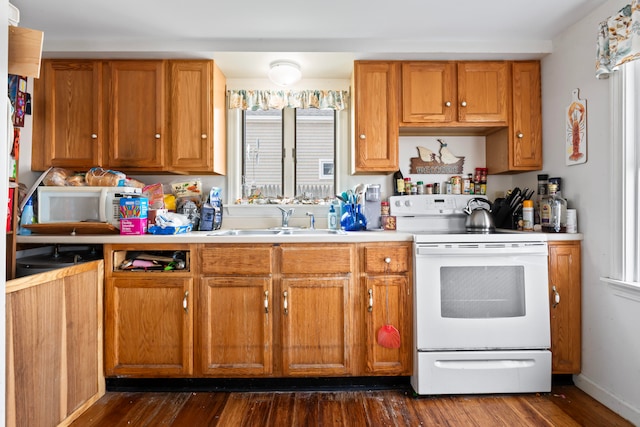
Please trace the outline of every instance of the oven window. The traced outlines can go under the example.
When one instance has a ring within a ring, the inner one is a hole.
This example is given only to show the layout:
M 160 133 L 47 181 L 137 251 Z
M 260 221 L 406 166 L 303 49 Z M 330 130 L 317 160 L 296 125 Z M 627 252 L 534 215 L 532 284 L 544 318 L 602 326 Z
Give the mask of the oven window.
M 479 318 L 499 318 L 520 317 L 525 315 L 525 291 L 524 266 L 453 266 L 449 267 L 441 267 L 440 273 L 441 281 L 441 317 L 446 318 L 462 318 L 466 319 Z

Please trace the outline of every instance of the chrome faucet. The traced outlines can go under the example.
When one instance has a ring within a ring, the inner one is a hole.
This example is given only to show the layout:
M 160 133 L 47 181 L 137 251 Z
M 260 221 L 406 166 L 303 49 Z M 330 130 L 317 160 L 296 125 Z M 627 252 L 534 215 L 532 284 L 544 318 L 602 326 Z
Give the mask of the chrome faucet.
M 278 206 L 278 209 L 280 209 L 282 213 L 282 227 L 289 227 L 288 222 L 295 209 L 293 208 L 287 209 L 281 208 L 283 207 Z
M 307 212 L 306 215 L 310 217 L 310 229 L 315 229 L 315 221 L 314 214 L 310 212 Z

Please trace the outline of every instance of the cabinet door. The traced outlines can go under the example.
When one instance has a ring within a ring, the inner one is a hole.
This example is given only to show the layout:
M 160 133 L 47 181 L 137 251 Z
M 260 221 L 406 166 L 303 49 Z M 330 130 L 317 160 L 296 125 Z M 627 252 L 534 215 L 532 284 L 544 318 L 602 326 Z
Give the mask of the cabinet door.
M 505 127 L 508 122 L 508 106 L 510 91 L 510 85 L 509 62 L 496 62 L 474 61 L 458 63 L 457 77 L 458 81 L 458 118 L 459 122 L 476 123 L 503 123 Z
M 212 61 L 188 60 L 170 61 L 170 77 L 169 75 L 171 134 L 167 163 L 170 171 L 216 173 L 225 174 L 225 133 L 226 125 L 224 121 L 226 116 L 225 99 L 225 82 L 224 76 Z
M 363 284 L 368 300 L 366 319 L 366 372 L 385 375 L 407 375 L 411 373 L 412 340 L 411 295 L 408 277 L 404 275 L 387 275 L 385 276 L 370 276 L 365 278 Z M 393 325 L 400 333 L 400 348 L 396 349 L 386 348 L 379 344 L 377 340 L 379 329 L 387 325 Z
M 95 261 L 10 281 L 6 285 L 6 426 L 40 426 L 69 425 L 65 420 L 72 419 L 103 395 L 105 391 L 102 361 L 102 305 L 103 261 Z
M 510 139 L 513 138 L 512 151 L 512 169 L 537 170 L 542 168 L 541 84 L 540 75 L 540 62 L 534 62 L 514 62 L 512 67 L 513 93 L 513 114 Z
M 167 136 L 165 132 L 165 61 L 110 61 L 105 66 L 106 95 L 108 100 L 108 116 L 109 142 L 106 157 L 107 166 L 113 169 L 148 171 L 160 171 L 164 163 L 164 146 Z
M 106 374 L 143 377 L 162 376 L 172 377 L 190 375 L 192 371 L 192 359 L 193 279 L 184 277 L 168 277 L 159 273 L 129 273 L 132 277 L 115 277 L 108 280 L 105 294 L 106 314 L 106 329 L 105 340 L 107 344 L 105 357 Z
M 271 278 L 267 277 L 204 277 L 201 282 L 199 323 L 200 343 L 197 356 L 202 375 L 231 377 L 240 376 L 266 376 L 272 373 L 272 358 L 273 348 L 272 339 L 273 317 Z
M 78 171 L 85 171 L 90 167 L 102 165 L 102 151 L 107 136 L 103 131 L 102 70 L 101 61 L 83 60 L 44 60 L 42 68 L 42 78 L 34 80 L 34 129 L 32 165 L 33 170 L 44 170 L 50 166 L 63 167 Z
M 552 364 L 552 370 L 554 374 L 578 374 L 581 370 L 581 258 L 580 241 L 575 242 L 549 242 L 549 290 L 551 302 L 550 312 Z
M 426 61 L 422 62 L 402 62 L 402 123 L 448 123 L 456 120 L 456 95 L 455 64 L 448 62 L 435 62 Z
M 332 376 L 349 375 L 351 371 L 350 342 L 349 291 L 350 279 L 345 277 L 307 277 L 303 278 L 283 278 L 279 300 L 282 313 L 282 329 L 283 375 L 288 376 Z
M 391 172 L 398 170 L 398 139 L 399 135 L 398 116 L 399 64 L 392 62 L 360 62 L 356 61 L 354 65 L 353 100 L 354 126 L 354 154 L 355 172 Z

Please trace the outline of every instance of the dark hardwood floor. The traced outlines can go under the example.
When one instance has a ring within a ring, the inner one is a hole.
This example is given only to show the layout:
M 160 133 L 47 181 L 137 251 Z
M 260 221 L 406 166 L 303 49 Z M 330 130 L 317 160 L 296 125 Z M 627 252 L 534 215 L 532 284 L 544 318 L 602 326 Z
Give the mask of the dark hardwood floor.
M 414 397 L 410 390 L 385 390 L 224 392 L 109 392 L 70 425 L 83 427 L 94 426 L 182 426 L 189 427 L 212 426 L 399 426 L 605 426 L 633 426 L 571 384 L 554 386 L 551 393 L 512 395 L 494 395 Z

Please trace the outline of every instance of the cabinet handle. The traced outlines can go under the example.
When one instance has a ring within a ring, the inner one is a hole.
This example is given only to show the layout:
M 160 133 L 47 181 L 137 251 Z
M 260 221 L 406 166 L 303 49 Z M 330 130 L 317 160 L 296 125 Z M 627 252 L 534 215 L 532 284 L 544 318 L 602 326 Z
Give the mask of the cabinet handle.
M 516 138 L 523 138 L 524 136 L 522 132 L 518 132 L 516 136 L 518 137 Z
M 461 104 L 462 107 L 466 107 L 467 106 L 467 102 L 466 101 L 462 101 Z
M 283 293 L 284 298 L 283 305 L 284 315 L 288 314 L 288 301 L 287 296 L 288 298 L 288 293 L 289 292 L 285 291 Z
M 203 139 L 207 139 L 207 134 L 202 134 L 201 137 Z
M 360 133 L 359 138 L 362 140 L 366 139 L 366 135 L 365 134 L 361 134 Z
M 450 107 L 451 106 L 451 102 L 450 101 L 447 101 L 443 104 L 447 107 Z
M 92 135 L 91 133 L 91 138 L 93 139 L 97 139 L 97 134 L 93 133 Z
M 368 291 L 368 311 L 371 312 L 373 311 L 373 291 L 374 290 L 370 289 Z
M 183 299 L 183 308 L 186 314 L 188 314 L 188 299 L 189 291 L 185 291 Z
M 270 292 L 266 291 L 264 293 L 264 304 L 265 314 L 268 314 L 269 312 L 269 302 L 268 297 L 269 293 Z
M 560 302 L 560 295 L 556 288 L 555 284 L 553 287 L 552 285 L 552 290 L 554 295 L 554 299 L 552 305 L 553 309 L 554 307 L 555 309 Z
M 154 135 L 155 137 L 155 139 L 160 139 L 161 135 L 158 133 Z

